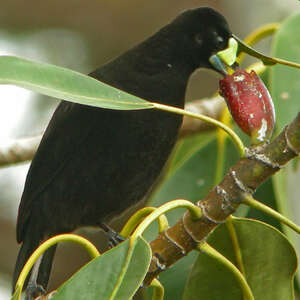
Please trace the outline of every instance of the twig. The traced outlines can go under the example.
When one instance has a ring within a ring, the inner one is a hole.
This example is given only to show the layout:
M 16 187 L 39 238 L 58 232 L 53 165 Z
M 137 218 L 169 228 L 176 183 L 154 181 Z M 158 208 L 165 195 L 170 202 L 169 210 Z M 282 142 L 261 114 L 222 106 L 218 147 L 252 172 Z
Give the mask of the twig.
M 220 120 L 222 113 L 226 106 L 224 99 L 219 95 L 215 97 L 199 100 L 197 100 L 190 102 L 185 105 L 185 109 L 191 112 L 208 116 L 215 119 Z M 202 132 L 211 129 L 216 128 L 210 124 L 206 122 L 201 121 L 194 118 L 184 117 L 182 126 L 179 135 L 180 139 L 181 138 Z
M 39 136 L 17 139 L 12 141 L 6 145 L 1 147 L 0 150 L 0 167 L 8 166 L 16 163 L 23 162 L 27 161 L 32 159 L 37 149 L 41 139 L 41 138 L 40 134 Z
M 37 136 L 32 137 L 13 140 L 8 144 L 4 146 L 0 146 L 0 167 L 6 167 L 14 164 L 28 161 L 32 159 L 36 151 L 42 137 L 42 134 Z M 222 111 L 225 107 L 225 103 L 222 97 L 218 96 L 210 99 L 209 98 L 201 100 L 192 101 L 186 105 L 186 109 L 195 113 L 202 114 L 212 118 L 219 119 Z M 182 138 L 194 134 L 209 130 L 215 127 L 205 122 L 188 117 L 189 118 L 184 117 L 183 124 L 178 137 Z

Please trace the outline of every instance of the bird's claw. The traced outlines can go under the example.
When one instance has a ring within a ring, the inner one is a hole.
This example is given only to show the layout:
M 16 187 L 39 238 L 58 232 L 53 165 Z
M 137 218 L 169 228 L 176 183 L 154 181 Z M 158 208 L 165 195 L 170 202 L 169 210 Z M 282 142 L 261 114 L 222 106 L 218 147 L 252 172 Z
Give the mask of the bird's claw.
M 108 241 L 109 247 L 110 248 L 112 248 L 116 246 L 120 243 L 124 241 L 126 239 L 123 237 L 118 233 L 114 231 L 112 231 L 108 233 L 109 243 Z
M 108 245 L 109 243 L 109 248 L 112 248 L 116 246 L 120 243 L 124 241 L 125 239 L 125 238 L 121 236 L 118 232 L 115 231 L 107 225 L 103 223 L 100 223 L 100 227 L 104 230 L 109 240 Z
M 32 300 L 37 298 L 39 299 L 46 294 L 46 292 L 42 286 L 37 284 L 28 284 L 27 288 L 26 289 L 26 293 L 25 300 Z

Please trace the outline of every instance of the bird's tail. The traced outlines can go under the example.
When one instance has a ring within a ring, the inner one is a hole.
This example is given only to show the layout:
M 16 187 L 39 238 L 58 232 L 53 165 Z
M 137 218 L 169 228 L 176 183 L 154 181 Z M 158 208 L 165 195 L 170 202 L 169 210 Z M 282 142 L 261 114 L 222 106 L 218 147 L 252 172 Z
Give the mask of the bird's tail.
M 23 243 L 19 251 L 17 259 L 13 276 L 13 285 L 12 287 L 14 293 L 15 289 L 15 286 L 19 276 L 26 262 L 34 251 L 39 246 L 40 242 L 39 240 L 34 240 L 27 238 L 25 238 Z M 38 274 L 37 283 L 40 285 L 46 290 L 51 270 L 52 264 L 54 257 L 56 249 L 56 245 L 54 245 L 45 252 L 42 258 L 40 265 Z M 25 289 L 27 285 L 30 275 L 28 275 L 25 283 L 23 288 Z

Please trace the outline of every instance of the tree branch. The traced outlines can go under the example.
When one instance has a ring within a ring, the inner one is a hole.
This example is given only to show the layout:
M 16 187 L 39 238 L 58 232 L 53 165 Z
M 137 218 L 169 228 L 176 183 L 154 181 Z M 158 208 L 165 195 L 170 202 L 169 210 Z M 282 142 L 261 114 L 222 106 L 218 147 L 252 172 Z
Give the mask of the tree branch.
M 14 140 L 7 145 L 0 147 L 0 167 L 5 167 L 17 163 L 28 161 L 32 159 L 36 151 L 42 137 L 42 134 L 34 137 L 25 138 Z M 187 104 L 185 108 L 190 111 L 197 113 L 203 114 L 212 118 L 219 119 L 222 112 L 225 107 L 225 103 L 222 97 L 216 96 L 217 97 L 193 101 Z M 188 117 L 184 117 L 183 125 L 180 131 L 179 136 L 181 138 L 204 131 L 214 128 L 210 124 L 194 119 Z
M 145 285 L 149 285 L 154 278 L 167 268 L 196 248 L 197 244 L 203 242 L 210 232 L 220 224 L 224 223 L 227 217 L 231 215 L 238 207 L 241 203 L 242 199 L 245 194 L 253 194 L 256 188 L 276 172 L 285 164 L 300 153 L 300 112 L 294 121 L 281 132 L 281 133 L 272 143 L 247 149 L 247 153 L 246 157 L 239 160 L 227 173 L 220 184 L 213 188 L 205 199 L 197 202 L 197 204 L 202 210 L 202 216 L 199 220 L 193 221 L 188 212 L 173 226 L 159 235 L 157 238 L 150 243 L 153 255 L 150 267 L 144 282 Z
M 202 114 L 218 120 L 220 120 L 222 112 L 223 112 L 226 106 L 224 99 L 219 95 L 212 98 L 207 98 L 190 102 L 185 105 L 185 109 L 194 113 Z M 179 133 L 179 137 L 182 138 L 205 131 L 211 129 L 215 128 L 214 126 L 206 122 L 198 120 L 194 118 L 184 117 L 183 122 L 181 129 Z
M 14 140 L 7 145 L 0 148 L 0 167 L 8 166 L 19 162 L 24 162 L 32 159 L 37 149 L 41 139 L 41 135 L 33 137 L 25 138 Z

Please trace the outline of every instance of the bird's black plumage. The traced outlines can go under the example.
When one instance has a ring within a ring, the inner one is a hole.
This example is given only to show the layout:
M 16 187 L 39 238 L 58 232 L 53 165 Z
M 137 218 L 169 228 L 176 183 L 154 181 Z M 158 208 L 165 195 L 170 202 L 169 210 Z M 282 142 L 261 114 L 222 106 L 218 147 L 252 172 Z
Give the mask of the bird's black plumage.
M 128 111 L 106 110 L 62 101 L 57 108 L 46 130 L 28 173 L 20 205 L 17 226 L 17 239 L 22 245 L 16 265 L 14 277 L 15 282 L 25 262 L 36 247 L 45 239 L 59 233 L 70 232 L 81 226 L 98 226 L 100 222 L 105 222 L 142 199 L 151 187 L 162 169 L 174 145 L 182 119 L 180 116 L 160 111 L 150 110 Z M 90 74 L 93 77 L 115 87 L 148 100 L 183 108 L 185 93 L 189 77 L 195 69 L 202 67 L 213 68 L 209 62 L 209 56 L 226 47 L 231 34 L 225 19 L 211 8 L 200 8 L 186 11 L 147 40 Z M 55 250 L 44 255 L 37 282 L 46 287 Z

